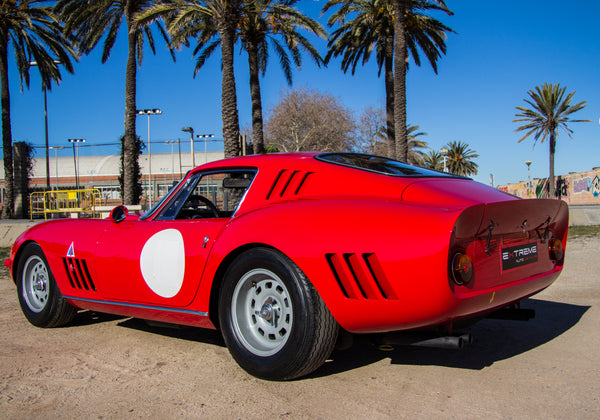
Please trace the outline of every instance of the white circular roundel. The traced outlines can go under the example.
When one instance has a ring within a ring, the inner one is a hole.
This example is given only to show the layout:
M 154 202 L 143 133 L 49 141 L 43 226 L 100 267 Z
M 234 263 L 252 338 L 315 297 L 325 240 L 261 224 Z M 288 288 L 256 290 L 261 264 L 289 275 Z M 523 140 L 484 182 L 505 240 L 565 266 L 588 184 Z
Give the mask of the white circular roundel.
M 166 229 L 155 234 L 147 241 L 142 250 L 140 258 L 140 266 L 142 275 L 144 280 L 151 290 L 161 297 L 168 298 L 175 296 L 179 291 L 183 283 L 185 268 L 185 255 L 183 238 L 180 232 L 175 229 Z

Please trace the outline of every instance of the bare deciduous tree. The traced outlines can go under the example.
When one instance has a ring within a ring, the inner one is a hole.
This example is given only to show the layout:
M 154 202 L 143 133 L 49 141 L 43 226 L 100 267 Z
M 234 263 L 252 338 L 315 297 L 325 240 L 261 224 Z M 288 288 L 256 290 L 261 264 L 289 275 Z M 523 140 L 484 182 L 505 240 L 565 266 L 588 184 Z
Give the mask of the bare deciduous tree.
M 305 151 L 349 151 L 355 148 L 355 125 L 352 112 L 346 108 L 333 96 L 305 88 L 291 90 L 285 91 L 280 101 L 270 110 L 265 132 L 265 143 L 275 147 L 282 152 Z

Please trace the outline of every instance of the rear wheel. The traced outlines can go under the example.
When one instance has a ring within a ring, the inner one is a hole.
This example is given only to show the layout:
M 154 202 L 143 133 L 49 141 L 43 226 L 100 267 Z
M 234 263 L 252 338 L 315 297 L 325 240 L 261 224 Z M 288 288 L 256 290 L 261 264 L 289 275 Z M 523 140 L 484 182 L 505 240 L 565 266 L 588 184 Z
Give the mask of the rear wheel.
M 338 331 L 337 323 L 310 282 L 298 267 L 288 258 L 276 251 L 268 248 L 257 248 L 248 251 L 239 256 L 228 269 L 221 289 L 219 305 L 220 326 L 229 351 L 241 367 L 254 376 L 272 380 L 285 380 L 305 375 L 320 367 L 330 354 L 335 344 Z
M 25 316 L 31 324 L 40 327 L 55 327 L 64 325 L 71 321 L 75 315 L 76 309 L 63 299 L 59 289 L 50 270 L 46 259 L 40 246 L 34 242 L 26 245 L 19 259 L 17 270 L 17 287 L 20 305 Z

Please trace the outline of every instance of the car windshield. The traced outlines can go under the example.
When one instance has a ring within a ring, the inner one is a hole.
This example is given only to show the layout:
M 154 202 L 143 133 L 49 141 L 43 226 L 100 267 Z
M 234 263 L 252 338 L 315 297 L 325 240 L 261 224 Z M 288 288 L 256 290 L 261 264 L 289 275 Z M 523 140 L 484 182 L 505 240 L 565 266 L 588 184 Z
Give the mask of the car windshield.
M 384 157 L 357 153 L 328 153 L 315 156 L 319 160 L 378 173 L 395 176 L 414 177 L 457 177 L 457 176 L 429 169 L 414 166 Z

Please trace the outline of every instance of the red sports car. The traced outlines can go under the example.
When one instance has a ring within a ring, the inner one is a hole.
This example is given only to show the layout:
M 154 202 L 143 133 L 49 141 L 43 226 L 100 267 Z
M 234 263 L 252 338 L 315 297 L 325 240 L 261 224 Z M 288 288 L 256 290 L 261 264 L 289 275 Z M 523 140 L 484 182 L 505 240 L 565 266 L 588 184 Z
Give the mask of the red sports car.
M 563 265 L 568 223 L 568 206 L 560 200 L 522 200 L 469 179 L 411 166 L 388 158 L 352 153 L 300 153 L 249 156 L 208 163 L 189 172 L 167 195 L 142 216 L 128 215 L 125 207 L 117 207 L 105 220 L 53 220 L 34 226 L 18 238 L 5 265 L 10 269 L 24 314 L 31 323 L 42 328 L 69 324 L 78 310 L 84 309 L 176 324 L 220 329 L 230 352 L 243 369 L 258 377 L 279 380 L 295 378 L 316 370 L 330 355 L 340 333 L 380 333 L 443 326 L 451 336 L 453 324 L 515 304 L 547 287 L 558 277 Z

